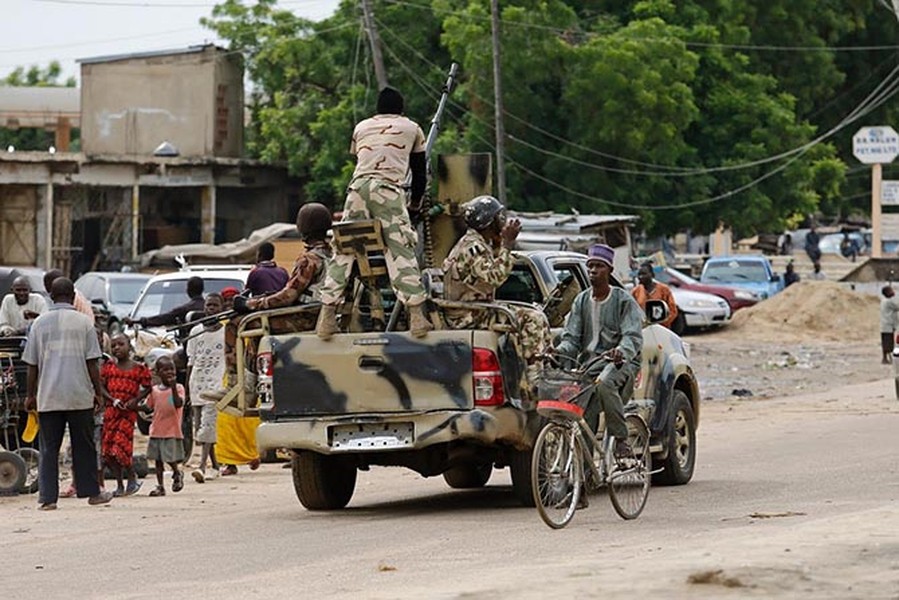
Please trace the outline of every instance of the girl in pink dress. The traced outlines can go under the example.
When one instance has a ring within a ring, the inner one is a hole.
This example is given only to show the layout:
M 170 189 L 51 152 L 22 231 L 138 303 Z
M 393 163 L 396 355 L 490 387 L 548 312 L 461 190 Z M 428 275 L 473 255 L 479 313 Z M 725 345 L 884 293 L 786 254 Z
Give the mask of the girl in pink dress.
M 171 357 L 164 356 L 157 359 L 155 369 L 161 383 L 153 387 L 146 402 L 147 407 L 154 411 L 149 431 L 149 440 L 147 452 L 148 460 L 154 460 L 157 483 L 156 488 L 150 492 L 149 496 L 164 496 L 166 492 L 163 483 L 164 463 L 168 463 L 173 472 L 172 492 L 179 492 L 183 487 L 183 473 L 178 466 L 184 460 L 183 436 L 181 426 L 185 392 L 183 386 L 177 383 L 175 366 Z

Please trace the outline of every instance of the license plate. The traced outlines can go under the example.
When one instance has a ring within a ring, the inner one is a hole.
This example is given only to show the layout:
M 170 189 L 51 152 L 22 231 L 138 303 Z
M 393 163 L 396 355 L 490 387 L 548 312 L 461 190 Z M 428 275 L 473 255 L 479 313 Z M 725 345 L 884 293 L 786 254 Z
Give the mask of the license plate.
M 412 422 L 402 422 L 398 423 L 380 423 L 333 426 L 330 431 L 330 445 L 333 450 L 363 450 L 392 449 L 412 446 L 414 441 L 414 428 Z

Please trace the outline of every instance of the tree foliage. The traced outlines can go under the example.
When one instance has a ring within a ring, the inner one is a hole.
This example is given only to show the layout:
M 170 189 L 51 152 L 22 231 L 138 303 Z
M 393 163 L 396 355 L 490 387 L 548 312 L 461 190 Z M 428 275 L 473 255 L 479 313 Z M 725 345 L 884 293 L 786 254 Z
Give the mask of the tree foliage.
M 501 3 L 501 52 L 508 198 L 513 209 L 637 213 L 652 232 L 670 232 L 684 227 L 707 232 L 722 218 L 740 235 L 776 230 L 813 212 L 844 216 L 866 206 L 864 173 L 851 155 L 851 136 L 860 126 L 889 122 L 899 111 L 894 103 L 864 104 L 877 88 L 893 93 L 897 20 L 882 5 L 864 0 L 605 0 L 509 0 Z M 283 161 L 304 180 L 306 197 L 338 206 L 353 166 L 347 148 L 354 122 L 372 113 L 376 91 L 368 42 L 356 1 L 344 0 L 331 18 L 315 23 L 300 19 L 270 0 L 260 0 L 249 7 L 237 0 L 225 0 L 204 23 L 245 55 L 253 92 L 249 152 L 263 160 Z M 495 152 L 491 3 L 487 0 L 371 0 L 391 84 L 405 92 L 408 115 L 426 127 L 451 60 L 462 65 L 461 83 L 451 100 L 437 145 L 437 152 Z M 871 111 L 848 123 L 865 106 Z

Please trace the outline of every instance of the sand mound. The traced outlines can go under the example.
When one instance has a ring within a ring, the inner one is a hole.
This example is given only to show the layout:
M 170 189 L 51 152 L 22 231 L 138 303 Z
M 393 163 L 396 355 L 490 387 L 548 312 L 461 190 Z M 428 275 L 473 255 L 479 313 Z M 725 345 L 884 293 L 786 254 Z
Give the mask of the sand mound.
M 871 340 L 875 345 L 879 335 L 879 297 L 855 292 L 835 282 L 821 281 L 811 281 L 794 284 L 782 292 L 752 307 L 738 311 L 726 331 L 742 337 L 772 341 L 806 339 L 810 340 L 857 341 Z

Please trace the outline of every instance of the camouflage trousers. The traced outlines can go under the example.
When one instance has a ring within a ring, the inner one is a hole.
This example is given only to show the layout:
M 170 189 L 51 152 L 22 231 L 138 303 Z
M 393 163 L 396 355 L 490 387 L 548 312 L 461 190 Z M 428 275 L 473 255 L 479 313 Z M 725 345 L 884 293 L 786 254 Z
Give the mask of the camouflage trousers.
M 543 311 L 535 307 L 501 303 L 512 311 L 518 324 L 518 330 L 509 333 L 515 343 L 520 356 L 527 364 L 533 364 L 539 356 L 549 351 L 552 347 L 552 338 L 548 321 Z M 476 329 L 488 329 L 493 323 L 504 323 L 507 319 L 504 314 L 493 311 L 466 311 L 462 309 L 447 309 L 444 316 L 450 328 L 455 329 L 469 328 Z
M 385 245 L 385 261 L 392 286 L 399 300 L 410 307 L 424 302 L 426 296 L 421 280 L 421 274 L 415 255 L 417 236 L 411 224 L 405 204 L 405 195 L 399 186 L 373 178 L 361 177 L 351 181 L 343 210 L 343 221 L 374 219 L 380 221 Z M 356 257 L 336 250 L 328 262 L 324 280 L 321 286 L 321 297 L 324 304 L 337 304 L 346 289 Z

